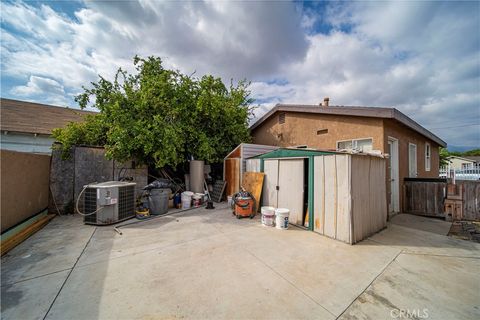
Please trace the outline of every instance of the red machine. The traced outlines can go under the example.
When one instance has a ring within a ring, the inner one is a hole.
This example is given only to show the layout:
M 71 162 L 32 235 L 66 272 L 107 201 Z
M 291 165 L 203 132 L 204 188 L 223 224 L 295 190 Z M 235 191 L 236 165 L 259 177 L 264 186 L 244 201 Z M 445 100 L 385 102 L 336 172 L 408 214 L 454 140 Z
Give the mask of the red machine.
M 248 217 L 251 219 L 256 215 L 254 210 L 255 206 L 255 200 L 253 196 L 242 188 L 242 191 L 233 195 L 232 198 L 232 204 L 233 214 L 239 219 L 243 217 Z

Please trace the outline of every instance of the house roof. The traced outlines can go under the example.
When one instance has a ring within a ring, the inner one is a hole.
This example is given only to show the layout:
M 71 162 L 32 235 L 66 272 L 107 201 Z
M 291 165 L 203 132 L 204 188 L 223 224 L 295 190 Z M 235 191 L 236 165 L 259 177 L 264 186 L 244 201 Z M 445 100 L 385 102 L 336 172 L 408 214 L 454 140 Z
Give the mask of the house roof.
M 306 113 L 325 114 L 336 115 L 353 116 L 377 118 L 391 119 L 395 120 L 412 129 L 435 142 L 444 147 L 447 145 L 446 142 L 410 118 L 394 108 L 369 107 L 351 106 L 332 106 L 324 107 L 316 105 L 310 105 L 278 104 L 268 112 L 250 127 L 250 130 L 253 130 L 262 124 L 266 120 L 277 112 L 291 112 Z
M 0 127 L 2 131 L 26 133 L 43 134 L 50 135 L 53 129 L 62 127 L 71 122 L 76 122 L 83 121 L 85 115 L 97 113 L 75 109 L 42 104 L 2 98 L 0 104 L 1 118 Z
M 459 156 L 450 156 L 446 158 L 449 159 L 454 159 L 452 158 L 458 159 L 464 161 L 473 163 L 477 161 L 475 159 L 471 159 L 471 158 L 467 156 L 463 157 Z
M 464 156 L 464 158 L 474 161 L 478 163 L 480 163 L 480 156 Z

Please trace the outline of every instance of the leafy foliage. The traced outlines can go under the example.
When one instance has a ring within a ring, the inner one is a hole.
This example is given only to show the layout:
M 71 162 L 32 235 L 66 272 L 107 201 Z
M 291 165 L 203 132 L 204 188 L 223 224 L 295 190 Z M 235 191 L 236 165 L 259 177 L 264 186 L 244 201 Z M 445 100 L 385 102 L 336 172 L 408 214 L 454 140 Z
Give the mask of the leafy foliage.
M 448 165 L 449 162 L 448 157 L 453 156 L 460 156 L 458 157 L 467 156 L 480 156 L 480 149 L 473 149 L 468 151 L 462 152 L 453 151 L 449 151 L 445 148 L 440 148 L 440 166 L 443 166 Z
M 84 87 L 84 92 L 75 98 L 82 109 L 90 105 L 96 107 L 101 113 L 87 118 L 85 123 L 76 123 L 54 131 L 53 135 L 61 144 L 65 155 L 74 144 L 92 144 L 105 146 L 107 157 L 122 161 L 133 159 L 160 168 L 166 165 L 175 166 L 188 160 L 190 156 L 210 162 L 216 162 L 222 159 L 232 148 L 240 143 L 249 141 L 248 122 L 253 110 L 251 105 L 253 101 L 249 96 L 248 83 L 241 81 L 235 87 L 232 83 L 228 89 L 219 78 L 208 75 L 199 79 L 184 75 L 177 71 L 163 68 L 161 58 L 151 57 L 145 59 L 134 57 L 137 74 L 131 74 L 119 69 L 113 82 L 102 77 L 88 89 Z

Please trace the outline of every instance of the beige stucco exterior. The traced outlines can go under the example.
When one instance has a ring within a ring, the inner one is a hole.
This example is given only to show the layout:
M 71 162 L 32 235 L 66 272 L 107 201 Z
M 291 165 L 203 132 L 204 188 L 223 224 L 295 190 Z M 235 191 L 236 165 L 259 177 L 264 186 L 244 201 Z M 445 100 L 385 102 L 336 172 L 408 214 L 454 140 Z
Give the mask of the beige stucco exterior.
M 400 211 L 403 203 L 402 194 L 403 179 L 409 176 L 409 160 L 408 151 L 409 143 L 415 144 L 417 148 L 417 178 L 433 178 L 439 176 L 439 145 L 435 142 L 412 129 L 392 119 L 385 119 L 381 118 L 309 113 L 293 112 L 285 112 L 285 123 L 279 123 L 279 111 L 256 127 L 251 132 L 254 143 L 284 147 L 306 145 L 311 148 L 336 150 L 338 141 L 356 139 L 371 138 L 373 150 L 378 150 L 384 153 L 389 153 L 388 146 L 389 137 L 393 138 L 398 140 L 398 167 L 399 179 L 398 184 Z M 426 171 L 425 154 L 426 143 L 430 144 L 431 151 L 430 170 Z M 388 192 L 390 189 L 390 183 L 386 182 Z

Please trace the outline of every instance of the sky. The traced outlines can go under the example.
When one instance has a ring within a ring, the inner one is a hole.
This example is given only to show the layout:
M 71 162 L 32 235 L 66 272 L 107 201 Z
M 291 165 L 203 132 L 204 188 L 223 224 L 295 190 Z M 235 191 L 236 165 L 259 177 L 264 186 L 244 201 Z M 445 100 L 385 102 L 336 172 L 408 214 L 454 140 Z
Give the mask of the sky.
M 198 75 L 211 74 L 222 78 L 226 84 L 245 79 L 251 82 L 250 90 L 257 106 L 255 117 L 259 117 L 278 103 L 319 104 L 328 95 L 331 105 L 395 107 L 446 141 L 453 150 L 480 148 L 480 2 L 405 1 L 401 2 L 371 1 L 354 2 L 224 1 L 131 1 L 118 2 L 50 1 L 1 1 L 1 97 L 78 108 L 73 98 L 100 75 L 111 79 L 119 67 L 133 72 L 132 57 L 160 56 L 166 67 Z

